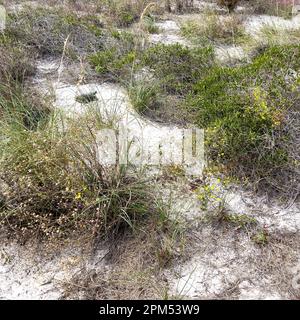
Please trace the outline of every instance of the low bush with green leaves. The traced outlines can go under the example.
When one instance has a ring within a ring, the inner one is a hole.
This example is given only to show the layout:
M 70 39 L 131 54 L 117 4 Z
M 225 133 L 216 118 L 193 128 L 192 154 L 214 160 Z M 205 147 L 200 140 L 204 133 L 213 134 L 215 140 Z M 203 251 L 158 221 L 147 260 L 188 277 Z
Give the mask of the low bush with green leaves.
M 110 36 L 107 42 L 104 49 L 93 54 L 89 56 L 89 60 L 91 64 L 97 73 L 103 77 L 107 78 L 111 80 L 125 83 L 129 81 L 132 75 L 135 65 L 135 63 L 140 53 L 140 44 L 139 39 L 136 38 L 133 33 L 124 31 L 119 31 L 113 30 L 110 32 Z
M 230 11 L 228 12 L 233 12 L 234 10 L 237 6 L 240 1 L 241 0 L 218 0 L 218 4 L 221 6 L 225 7 Z
M 299 183 L 299 154 L 290 146 L 298 142 L 299 136 L 297 130 L 299 123 L 299 93 L 298 88 L 300 64 L 300 47 L 296 45 L 270 47 L 260 54 L 249 64 L 232 68 L 216 66 L 209 71 L 206 77 L 194 85 L 194 91 L 186 98 L 186 106 L 193 116 L 195 123 L 200 127 L 206 129 L 206 137 L 207 151 L 211 159 L 226 166 L 229 171 L 255 181 L 264 182 L 285 193 L 295 192 Z M 295 118 L 291 119 L 292 113 Z
M 130 73 L 132 66 L 136 58 L 136 55 L 134 51 L 130 51 L 126 53 L 121 55 L 116 48 L 111 48 L 97 53 L 90 57 L 91 64 L 95 67 L 95 71 L 100 74 L 104 76 L 108 76 L 112 80 L 116 79 L 116 80 L 124 78 Z
M 196 48 L 192 49 L 178 44 L 170 45 L 158 44 L 147 49 L 143 54 L 141 60 L 141 64 L 148 67 L 152 70 L 155 77 L 159 80 L 161 85 L 167 93 L 183 95 L 190 91 L 195 82 L 200 78 L 208 71 L 212 64 L 214 59 L 214 52 L 212 47 Z

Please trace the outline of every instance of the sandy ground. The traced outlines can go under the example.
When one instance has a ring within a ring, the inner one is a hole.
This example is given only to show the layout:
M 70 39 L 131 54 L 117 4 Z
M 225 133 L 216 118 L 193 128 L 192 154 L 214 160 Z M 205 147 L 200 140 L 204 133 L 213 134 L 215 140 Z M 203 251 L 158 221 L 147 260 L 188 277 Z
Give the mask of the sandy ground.
M 212 186 L 216 186 L 207 211 L 203 212 L 200 208 L 200 203 L 195 193 L 190 192 L 185 184 L 174 193 L 174 209 L 184 214 L 191 228 L 190 234 L 191 258 L 187 262 L 169 270 L 167 276 L 170 281 L 171 292 L 176 296 L 200 299 L 218 298 L 251 299 L 287 299 L 299 297 L 300 286 L 297 282 L 300 274 L 300 208 L 298 203 L 287 207 L 283 204 L 274 202 L 270 203 L 263 197 L 259 197 L 251 192 L 233 185 L 225 187 L 217 183 L 214 177 L 205 182 Z M 212 199 L 224 199 L 224 209 L 231 214 L 240 216 L 244 214 L 256 220 L 260 230 L 265 230 L 271 240 L 267 246 L 261 246 L 253 241 L 253 233 L 250 229 L 232 224 L 225 224 L 221 222 L 203 223 L 204 219 L 212 216 L 220 201 Z M 177 190 L 173 185 L 172 190 Z
M 65 286 L 72 281 L 72 277 L 84 270 L 87 272 L 100 270 L 102 271 L 109 267 L 104 263 L 104 258 L 107 253 L 107 249 L 99 249 L 91 255 L 87 249 L 75 240 L 70 244 L 56 248 L 54 246 L 50 247 L 44 244 L 35 244 L 29 243 L 24 246 L 10 241 L 6 243 L 5 239 L 1 239 L 0 252 L 0 299 L 25 300 L 55 300 L 63 298 L 65 293 Z

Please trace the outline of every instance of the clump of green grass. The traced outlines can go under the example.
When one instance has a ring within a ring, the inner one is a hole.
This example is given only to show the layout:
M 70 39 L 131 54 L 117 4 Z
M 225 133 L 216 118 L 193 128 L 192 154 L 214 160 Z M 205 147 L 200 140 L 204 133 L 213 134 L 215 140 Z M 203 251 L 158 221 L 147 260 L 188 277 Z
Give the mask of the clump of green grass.
M 199 49 L 191 49 L 178 44 L 172 45 L 166 45 L 158 44 L 138 53 L 134 64 L 134 68 L 131 72 L 141 70 L 149 74 L 151 80 L 147 79 L 134 80 L 130 79 L 127 86 L 130 98 L 133 105 L 138 112 L 147 115 L 160 121 L 173 121 L 177 123 L 182 123 L 186 118 L 186 114 L 180 106 L 180 101 L 191 89 L 196 80 L 203 76 L 206 70 L 208 70 L 213 62 L 214 56 L 211 46 Z
M 299 176 L 296 171 L 299 166 L 298 156 L 290 146 L 297 141 L 296 127 L 299 122 L 299 114 L 297 110 L 297 92 L 298 80 L 297 73 L 300 68 L 300 47 L 295 45 L 275 46 L 258 55 L 250 64 L 233 68 L 217 66 L 211 69 L 206 77 L 195 85 L 193 93 L 187 98 L 186 102 L 188 109 L 193 115 L 196 124 L 200 127 L 206 129 L 206 141 L 207 149 L 210 159 L 226 166 L 227 170 L 267 185 L 271 186 L 288 194 L 292 191 L 299 182 Z M 291 114 L 295 115 L 294 129 L 289 123 Z
M 20 44 L 15 42 L 3 35 L 0 35 L 0 53 L 2 60 L 0 67 L 0 120 L 6 114 L 19 114 L 19 110 L 23 109 L 23 118 L 18 119 L 28 128 L 35 127 L 40 118 L 42 118 L 44 113 L 49 113 L 49 109 L 45 105 L 37 96 L 35 91 L 26 87 L 26 81 L 35 74 L 36 70 L 34 63 L 34 56 L 32 52 Z
M 9 104 L 4 100 L 0 100 L 2 113 L 0 119 L 0 180 L 6 185 L 3 198 L 5 203 L 1 205 L 0 217 L 1 225 L 16 232 L 22 237 L 29 237 L 36 234 L 41 237 L 63 238 L 75 232 L 87 232 L 93 237 L 119 236 L 124 232 L 138 229 L 140 224 L 161 214 L 161 209 L 150 186 L 143 180 L 132 174 L 128 174 L 124 167 L 105 167 L 98 161 L 96 131 L 106 126 L 99 122 L 95 127 L 88 116 L 68 121 L 67 126 L 58 118 L 51 113 L 41 111 L 38 115 L 32 105 L 26 104 L 24 98 L 19 96 Z M 68 130 L 61 130 L 66 126 Z
M 46 104 L 41 98 L 37 96 L 36 92 L 32 90 L 25 89 L 23 85 L 17 83 L 13 86 L 10 82 L 10 84 L 0 84 L 0 121 L 5 119 L 7 122 L 14 121 L 13 119 L 17 118 L 19 123 L 26 128 L 30 130 L 36 128 L 42 121 L 46 121 L 50 113 L 50 108 Z
M 186 124 L 188 122 L 189 116 L 186 111 L 186 109 L 182 108 L 182 97 L 177 96 L 168 94 L 164 90 L 160 85 L 160 82 L 156 80 L 150 81 L 147 79 L 135 79 L 130 82 L 127 88 L 130 100 L 133 107 L 137 112 L 158 122 L 174 124 L 174 123 L 182 125 Z M 171 176 L 175 176 L 172 173 Z
M 151 34 L 158 34 L 159 32 L 160 31 L 158 26 L 156 25 L 155 24 L 155 20 L 153 16 L 149 15 L 143 18 L 142 25 L 143 30 Z
M 138 113 L 143 114 L 149 110 L 154 110 L 159 107 L 161 103 L 162 93 L 158 84 L 158 83 L 149 82 L 143 81 L 133 81 L 128 88 L 129 97 L 133 106 Z

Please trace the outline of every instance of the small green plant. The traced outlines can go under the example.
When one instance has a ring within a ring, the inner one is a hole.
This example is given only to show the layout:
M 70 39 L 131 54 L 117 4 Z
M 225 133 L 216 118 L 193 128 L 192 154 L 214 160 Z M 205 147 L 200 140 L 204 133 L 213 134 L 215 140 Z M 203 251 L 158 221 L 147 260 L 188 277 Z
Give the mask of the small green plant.
M 257 233 L 252 236 L 252 240 L 257 244 L 261 246 L 267 245 L 269 242 L 269 233 L 264 229 L 260 230 Z
M 237 226 L 240 228 L 245 228 L 245 227 L 257 224 L 257 220 L 256 219 L 245 214 L 233 214 L 227 213 L 229 214 L 224 215 L 223 219 L 224 221 Z
M 217 196 L 218 191 L 220 191 L 220 189 L 218 185 L 214 184 L 207 184 L 197 189 L 197 197 L 198 199 L 201 203 L 201 209 L 207 212 L 209 205 L 214 205 L 218 204 L 218 207 L 222 200 L 218 194 Z

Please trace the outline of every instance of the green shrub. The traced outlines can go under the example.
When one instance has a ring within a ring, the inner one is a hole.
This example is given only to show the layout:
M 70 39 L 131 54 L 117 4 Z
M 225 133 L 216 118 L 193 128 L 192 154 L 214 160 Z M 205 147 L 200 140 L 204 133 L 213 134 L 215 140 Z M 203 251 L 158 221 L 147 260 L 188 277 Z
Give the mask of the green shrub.
M 90 61 L 92 65 L 98 73 L 102 75 L 107 76 L 112 80 L 125 79 L 130 73 L 133 63 L 136 59 L 136 55 L 134 51 L 128 52 L 122 55 L 118 52 L 116 48 L 108 49 L 107 50 L 101 51 L 95 54 L 90 57 Z
M 129 8 L 124 8 L 119 14 L 118 18 L 119 18 L 118 26 L 123 27 L 129 26 L 138 19 L 138 16 L 134 15 Z
M 291 70 L 298 72 L 300 68 L 300 46 L 271 47 L 257 57 L 248 65 L 233 68 L 225 67 L 214 67 L 203 80 L 199 81 L 194 87 L 194 92 L 190 94 L 186 101 L 188 109 L 193 115 L 195 121 L 199 127 L 206 129 L 206 142 L 210 158 L 225 166 L 232 172 L 268 183 L 280 189 L 286 187 L 286 191 L 295 186 L 295 181 L 299 182 L 299 175 L 297 178 L 297 163 L 293 160 L 298 157 L 290 147 L 290 137 L 295 135 L 295 127 L 287 130 L 287 120 L 291 111 L 297 109 L 297 93 L 295 89 L 297 85 L 297 77 Z M 299 123 L 299 113 L 295 121 Z
M 167 93 L 184 95 L 189 92 L 195 82 L 202 77 L 212 64 L 214 55 L 212 47 L 190 49 L 179 44 L 169 45 L 158 44 L 145 51 L 141 59 L 142 60 L 141 65 L 149 67 L 154 71 L 154 76 L 158 78 Z
M 137 61 L 142 49 L 142 45 L 139 37 L 135 36 L 133 33 L 124 31 L 111 30 L 104 49 L 89 56 L 89 60 L 93 68 L 102 76 L 111 80 L 123 82 L 126 86 L 130 82 L 133 70 L 135 70 L 138 65 Z
M 218 4 L 227 8 L 229 11 L 230 12 L 235 11 L 233 10 L 237 7 L 238 3 L 241 0 L 218 0 Z

